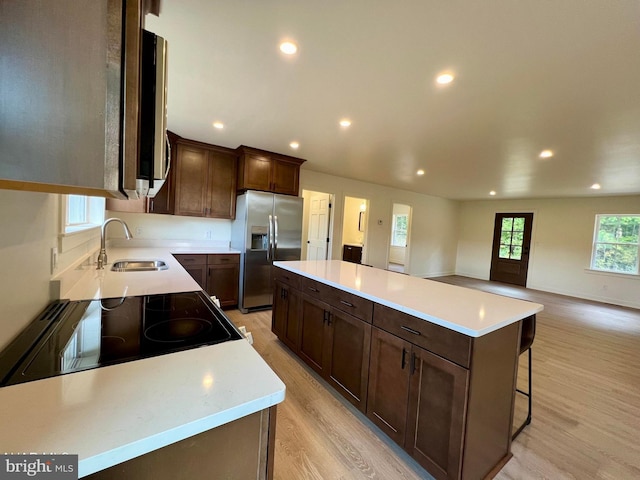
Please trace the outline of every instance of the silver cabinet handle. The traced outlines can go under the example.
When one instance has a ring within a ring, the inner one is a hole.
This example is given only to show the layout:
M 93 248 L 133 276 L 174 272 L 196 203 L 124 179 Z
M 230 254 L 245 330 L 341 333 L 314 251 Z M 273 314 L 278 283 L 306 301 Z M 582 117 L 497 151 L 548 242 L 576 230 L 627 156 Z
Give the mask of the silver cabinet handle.
M 402 329 L 406 331 L 415 335 L 421 335 L 421 332 L 418 331 L 405 326 L 401 326 L 401 330 Z

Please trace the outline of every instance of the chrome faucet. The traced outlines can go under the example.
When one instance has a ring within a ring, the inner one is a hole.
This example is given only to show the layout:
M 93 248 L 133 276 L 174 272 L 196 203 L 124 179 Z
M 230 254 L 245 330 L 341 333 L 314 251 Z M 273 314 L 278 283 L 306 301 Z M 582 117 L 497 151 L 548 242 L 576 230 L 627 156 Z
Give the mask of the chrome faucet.
M 107 258 L 105 242 L 105 235 L 106 227 L 111 221 L 116 221 L 122 224 L 127 239 L 131 239 L 132 235 L 129 228 L 125 222 L 118 218 L 109 218 L 104 221 L 101 227 L 101 245 L 99 254 L 97 260 L 97 269 L 104 269 L 104 265 L 107 261 Z

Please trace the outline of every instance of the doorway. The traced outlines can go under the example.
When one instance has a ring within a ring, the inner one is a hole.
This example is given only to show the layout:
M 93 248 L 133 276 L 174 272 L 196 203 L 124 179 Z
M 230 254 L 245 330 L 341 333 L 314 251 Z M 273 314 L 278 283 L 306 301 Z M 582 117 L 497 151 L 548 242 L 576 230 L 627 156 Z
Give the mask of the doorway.
M 301 258 L 306 258 L 306 260 L 325 260 L 329 258 L 331 239 L 330 233 L 332 206 L 332 195 L 328 193 L 303 190 L 304 205 L 303 220 L 304 225 L 303 232 L 306 232 L 306 239 L 303 238 L 303 245 Z
M 490 280 L 522 286 L 526 286 L 529 260 L 533 218 L 533 213 L 496 213 L 494 228 Z
M 388 257 L 388 270 L 394 271 L 402 273 L 407 273 L 409 261 L 408 253 L 409 249 L 410 234 L 412 207 L 409 205 L 394 203 L 392 211 L 391 230 Z
M 344 196 L 344 207 L 342 237 L 343 260 L 355 263 L 366 263 L 366 257 L 365 240 L 367 232 L 369 199 L 361 198 Z

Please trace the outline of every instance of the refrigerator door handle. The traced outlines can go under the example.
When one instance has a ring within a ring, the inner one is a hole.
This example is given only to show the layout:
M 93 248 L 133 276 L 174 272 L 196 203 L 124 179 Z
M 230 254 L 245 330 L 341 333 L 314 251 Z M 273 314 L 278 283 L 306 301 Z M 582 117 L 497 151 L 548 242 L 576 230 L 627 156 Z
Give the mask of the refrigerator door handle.
M 272 261 L 272 252 L 273 242 L 272 238 L 273 232 L 273 219 L 272 215 L 268 215 L 268 228 L 267 237 L 268 243 L 267 247 L 266 256 L 267 261 Z
M 276 214 L 273 218 L 274 228 L 274 235 L 273 250 L 273 254 L 272 256 L 273 260 L 277 260 L 277 256 L 278 236 L 278 218 Z

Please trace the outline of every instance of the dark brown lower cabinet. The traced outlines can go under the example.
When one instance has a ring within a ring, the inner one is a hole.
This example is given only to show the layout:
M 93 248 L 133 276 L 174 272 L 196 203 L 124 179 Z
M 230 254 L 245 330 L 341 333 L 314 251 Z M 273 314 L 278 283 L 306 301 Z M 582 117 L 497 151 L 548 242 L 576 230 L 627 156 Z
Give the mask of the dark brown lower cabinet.
M 401 446 L 438 479 L 460 478 L 464 424 L 468 379 L 468 370 L 378 328 L 373 327 L 367 416 L 392 439 Z
M 329 285 L 276 268 L 272 330 L 304 361 L 393 440 L 404 449 L 438 480 L 471 480 L 491 478 L 511 456 L 511 436 L 520 327 L 519 321 L 479 337 L 470 337 L 391 308 L 365 299 L 343 291 L 338 296 Z
M 406 428 L 410 379 L 410 363 L 411 345 L 410 343 L 380 329 L 374 327 L 372 332 L 371 345 L 370 373 L 368 395 L 367 416 L 385 433 L 400 446 L 404 446 Z
M 329 321 L 327 380 L 337 390 L 351 403 L 362 412 L 366 411 L 371 335 L 372 325 L 331 306 Z
M 272 325 L 272 331 L 292 350 L 298 354 L 299 349 L 300 339 L 299 319 L 300 295 L 298 291 L 283 283 L 276 281 L 274 284 L 274 289 Z
M 183 267 L 194 279 L 199 285 L 204 290 L 210 295 L 215 295 L 220 301 L 221 307 L 227 307 L 237 305 L 238 301 L 239 275 L 239 254 L 176 254 L 174 256 Z
M 411 455 L 437 479 L 460 479 L 463 444 L 464 423 L 468 385 L 468 370 L 432 353 L 412 345 L 410 362 L 411 377 L 409 395 L 407 430 L 405 441 L 405 450 Z
M 300 320 L 300 345 L 298 353 L 307 364 L 324 378 L 351 403 L 364 413 L 366 409 L 371 329 L 371 325 L 307 294 L 302 294 Z

